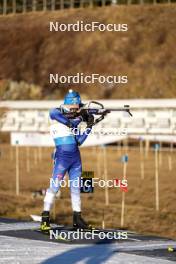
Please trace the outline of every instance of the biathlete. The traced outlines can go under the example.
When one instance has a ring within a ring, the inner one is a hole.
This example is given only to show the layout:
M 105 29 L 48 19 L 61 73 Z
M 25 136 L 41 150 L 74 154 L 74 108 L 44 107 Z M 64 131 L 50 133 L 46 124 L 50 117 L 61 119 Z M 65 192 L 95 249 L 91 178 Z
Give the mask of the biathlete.
M 91 227 L 89 226 L 81 216 L 81 210 L 80 187 L 78 184 L 74 184 L 75 181 L 79 182 L 81 177 L 82 171 L 82 166 L 80 154 L 79 147 L 86 139 L 90 133 L 94 123 L 94 119 L 93 115 L 82 116 L 78 114 L 75 118 L 73 113 L 79 113 L 79 110 L 82 105 L 81 99 L 79 93 L 71 90 L 69 90 L 64 99 L 64 104 L 59 108 L 52 109 L 49 114 L 50 119 L 51 123 L 50 132 L 52 136 L 55 143 L 54 164 L 52 177 L 52 181 L 50 181 L 50 186 L 47 190 L 44 200 L 44 208 L 42 213 L 41 230 L 45 231 L 50 229 L 50 211 L 52 207 L 56 194 L 60 188 L 60 184 L 55 184 L 55 182 L 59 182 L 64 179 L 66 172 L 68 172 L 70 183 L 71 199 L 73 214 L 73 226 L 76 228 L 87 229 Z M 74 133 L 75 130 L 82 121 L 87 122 L 87 127 L 84 133 Z

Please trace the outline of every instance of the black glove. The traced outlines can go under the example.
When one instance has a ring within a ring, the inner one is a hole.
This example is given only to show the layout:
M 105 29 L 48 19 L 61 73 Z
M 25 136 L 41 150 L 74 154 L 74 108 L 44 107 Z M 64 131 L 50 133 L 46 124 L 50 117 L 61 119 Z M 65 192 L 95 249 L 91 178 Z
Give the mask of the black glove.
M 84 122 L 88 122 L 89 115 L 87 111 L 85 109 L 81 109 L 79 113 L 79 114 L 82 118 L 83 123 Z
M 94 124 L 94 116 L 92 115 L 88 115 L 87 120 L 87 128 L 92 128 L 92 127 Z

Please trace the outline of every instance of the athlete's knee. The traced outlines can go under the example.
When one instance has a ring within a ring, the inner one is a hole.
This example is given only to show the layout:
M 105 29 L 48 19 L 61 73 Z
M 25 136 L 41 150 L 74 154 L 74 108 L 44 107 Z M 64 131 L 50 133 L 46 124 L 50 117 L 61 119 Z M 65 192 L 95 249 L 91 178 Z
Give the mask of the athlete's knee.
M 60 174 L 59 177 L 57 174 L 56 176 L 51 178 L 50 181 L 50 188 L 53 192 L 57 193 L 59 191 L 61 184 L 61 183 L 63 179 L 63 174 L 61 178 Z
M 52 204 L 54 200 L 56 193 L 53 189 L 49 188 L 48 190 L 47 188 L 46 194 L 44 199 L 44 203 L 45 202 Z
M 72 193 L 75 194 L 79 194 L 80 193 L 81 185 L 80 180 L 72 182 L 72 185 L 71 183 L 70 187 L 71 195 Z

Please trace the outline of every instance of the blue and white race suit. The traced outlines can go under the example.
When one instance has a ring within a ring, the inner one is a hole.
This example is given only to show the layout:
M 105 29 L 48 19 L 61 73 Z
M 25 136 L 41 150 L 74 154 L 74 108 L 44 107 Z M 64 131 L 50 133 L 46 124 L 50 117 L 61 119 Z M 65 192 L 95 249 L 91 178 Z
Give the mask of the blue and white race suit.
M 50 182 L 50 188 L 48 188 L 44 201 L 44 211 L 50 211 L 51 207 L 53 203 L 55 194 L 57 193 L 60 187 L 59 182 L 64 179 L 66 172 L 68 172 L 70 185 L 72 207 L 73 211 L 81 212 L 80 189 L 79 183 L 82 171 L 82 166 L 79 148 L 79 146 L 84 142 L 91 131 L 89 127 L 82 135 L 77 128 L 83 118 L 79 117 L 73 119 L 69 119 L 62 114 L 61 110 L 59 108 L 50 110 L 50 122 L 51 124 L 50 129 L 50 133 L 55 143 L 54 165 L 53 170 L 52 179 Z M 73 130 L 68 126 L 68 124 L 72 126 Z M 76 131 L 76 133 L 73 132 Z

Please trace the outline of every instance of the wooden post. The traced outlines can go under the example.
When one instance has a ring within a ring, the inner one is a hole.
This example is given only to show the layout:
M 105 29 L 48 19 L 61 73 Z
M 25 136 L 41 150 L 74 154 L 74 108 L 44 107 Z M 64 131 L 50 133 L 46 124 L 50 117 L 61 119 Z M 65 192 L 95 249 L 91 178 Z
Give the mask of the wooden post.
M 145 176 L 144 162 L 144 160 L 142 158 L 141 165 L 141 179 L 143 180 Z
M 28 0 L 23 0 L 23 13 L 26 13 L 27 9 L 26 1 Z
M 173 142 L 171 142 L 170 145 L 170 152 L 168 156 L 168 159 L 169 171 L 172 171 L 172 166 L 173 168 L 172 164 L 172 160 L 173 148 Z
M 10 158 L 12 162 L 14 158 L 13 150 L 13 146 L 10 146 Z
M 19 144 L 18 146 L 19 142 L 17 140 L 16 145 L 16 195 L 19 195 Z
M 159 150 L 159 146 L 157 143 L 155 146 L 155 197 L 156 207 L 156 211 L 159 211 L 159 163 L 158 156 Z
M 150 142 L 151 141 L 147 140 L 145 142 L 145 158 L 148 158 L 149 149 L 150 143 Z
M 127 162 L 124 162 L 123 169 L 123 179 L 126 179 L 127 166 Z
M 117 0 L 111 0 L 111 6 L 117 5 Z
M 117 153 L 120 154 L 121 154 L 121 141 L 117 141 Z
M 122 154 L 126 153 L 125 152 L 125 138 L 122 142 Z
M 74 0 L 70 0 L 70 8 L 74 8 Z
M 56 4 L 55 1 L 56 0 L 52 0 L 51 5 L 51 10 L 54 11 L 55 11 L 55 9 L 56 5 L 54 4 Z
M 173 142 L 171 142 L 170 145 L 170 153 L 173 153 Z
M 64 9 L 64 0 L 60 0 L 60 9 Z
M 103 150 L 103 154 L 104 168 L 104 179 L 107 184 L 108 175 L 107 177 L 107 157 L 106 152 L 106 148 L 104 145 Z M 105 205 L 108 206 L 109 204 L 109 195 L 108 188 L 109 187 L 105 186 Z
M 129 152 L 128 151 L 128 139 L 127 138 L 123 140 L 123 153 Z
M 171 142 L 170 147 L 170 152 L 173 153 L 173 142 Z
M 102 229 L 106 228 L 105 227 L 105 221 L 104 208 L 103 210 L 102 223 Z
M 27 145 L 26 150 L 26 168 L 28 174 L 30 171 L 30 149 Z
M 125 205 L 125 192 L 122 191 L 122 199 L 121 212 L 121 227 L 125 226 L 124 225 L 124 219 Z
M 169 171 L 172 171 L 172 159 L 170 153 L 168 156 L 168 163 Z
M 13 14 L 16 14 L 16 0 L 13 0 L 12 4 Z
M 162 163 L 162 142 L 160 142 L 159 156 L 159 164 L 161 167 Z
M 7 13 L 7 0 L 4 0 L 3 3 L 3 15 L 6 15 Z
M 128 138 L 126 138 L 125 141 L 125 152 L 128 152 Z
M 40 145 L 38 148 L 38 161 L 41 161 L 42 159 L 42 150 Z
M 80 7 L 83 8 L 84 4 L 84 0 L 80 0 Z
M 99 147 L 97 147 L 97 174 L 98 178 L 100 178 L 101 172 L 101 151 Z
M 47 9 L 47 0 L 43 0 L 43 11 L 46 11 Z
M 89 7 L 92 8 L 93 8 L 93 0 L 89 0 Z
M 140 139 L 140 163 L 141 173 L 141 177 L 142 181 L 144 178 L 144 156 L 143 145 L 143 141 L 144 140 Z
M 124 227 L 124 222 L 125 206 L 125 193 L 126 192 L 122 191 L 122 197 L 121 212 L 121 227 Z M 126 179 L 127 167 L 128 157 L 129 156 L 125 155 L 122 157 L 123 165 L 123 179 Z
M 34 147 L 34 164 L 37 165 L 38 161 L 37 149 Z
M 37 9 L 37 5 L 36 0 L 33 0 L 32 3 L 32 10 L 34 13 Z
M 105 6 L 106 0 L 102 0 L 102 6 Z

